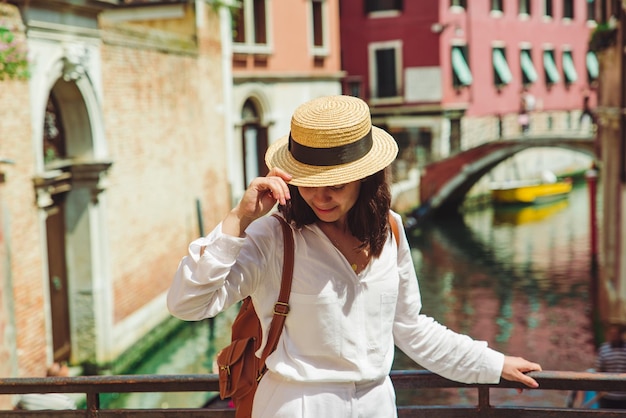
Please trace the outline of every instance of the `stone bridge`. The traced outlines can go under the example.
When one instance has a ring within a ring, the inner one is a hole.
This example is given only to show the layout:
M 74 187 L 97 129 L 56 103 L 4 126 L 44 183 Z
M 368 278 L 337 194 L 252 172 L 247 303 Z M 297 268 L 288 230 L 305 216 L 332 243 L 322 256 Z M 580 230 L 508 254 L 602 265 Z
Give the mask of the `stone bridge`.
M 463 201 L 465 196 L 476 182 L 500 163 L 521 151 L 535 147 L 556 147 L 569 149 L 587 154 L 595 158 L 598 154 L 593 134 L 585 135 L 550 135 L 513 137 L 486 143 L 474 148 L 461 152 L 450 157 L 427 165 L 422 172 L 420 182 L 420 206 L 411 214 L 416 222 L 425 217 L 440 212 L 456 211 Z

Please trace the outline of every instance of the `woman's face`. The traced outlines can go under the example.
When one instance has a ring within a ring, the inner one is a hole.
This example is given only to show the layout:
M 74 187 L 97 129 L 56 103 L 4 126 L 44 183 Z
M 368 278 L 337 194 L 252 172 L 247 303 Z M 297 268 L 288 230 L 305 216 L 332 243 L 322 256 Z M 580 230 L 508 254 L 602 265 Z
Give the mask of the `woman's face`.
M 359 195 L 361 181 L 356 181 L 336 186 L 316 187 L 298 187 L 299 192 L 305 202 L 309 205 L 320 220 L 324 222 L 329 222 L 344 221 L 348 212 L 355 204 Z

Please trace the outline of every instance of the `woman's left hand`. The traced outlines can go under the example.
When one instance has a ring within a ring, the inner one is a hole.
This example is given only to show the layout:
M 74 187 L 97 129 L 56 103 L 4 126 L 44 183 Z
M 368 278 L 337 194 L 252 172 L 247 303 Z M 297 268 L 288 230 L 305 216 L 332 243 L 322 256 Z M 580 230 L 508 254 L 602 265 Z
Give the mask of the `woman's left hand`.
M 535 371 L 541 371 L 542 369 L 539 364 L 531 362 L 520 357 L 505 356 L 504 363 L 501 376 L 505 379 L 511 381 L 517 381 L 522 383 L 531 388 L 536 388 L 539 386 L 535 379 L 525 374 L 526 372 Z

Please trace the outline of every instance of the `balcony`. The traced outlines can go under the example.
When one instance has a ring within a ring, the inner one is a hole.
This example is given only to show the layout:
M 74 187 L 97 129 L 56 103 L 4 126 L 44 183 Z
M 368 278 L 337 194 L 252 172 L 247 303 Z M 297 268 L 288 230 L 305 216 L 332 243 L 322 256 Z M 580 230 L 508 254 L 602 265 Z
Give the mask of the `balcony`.
M 213 408 L 177 409 L 100 409 L 100 394 L 112 393 L 163 392 L 219 392 L 218 375 L 124 375 L 113 376 L 46 377 L 42 378 L 0 378 L 0 395 L 35 393 L 77 393 L 86 395 L 86 409 L 71 411 L 1 411 L 2 417 L 45 417 L 52 416 L 60 418 L 96 417 L 100 418 L 117 417 L 150 418 L 234 418 L 234 410 Z M 522 388 L 521 384 L 505 381 L 497 385 L 464 384 L 450 381 L 428 371 L 392 371 L 391 376 L 396 389 L 464 388 L 477 390 L 478 405 L 466 406 L 452 406 L 448 405 L 426 406 L 414 405 L 397 407 L 399 417 L 462 418 L 483 417 L 495 418 L 570 417 L 607 417 L 626 416 L 626 411 L 565 408 L 565 398 L 562 407 L 499 406 L 490 404 L 490 393 L 501 389 Z M 626 391 L 626 374 L 577 372 L 543 371 L 530 373 L 539 383 L 541 389 L 525 389 L 530 390 L 587 391 Z

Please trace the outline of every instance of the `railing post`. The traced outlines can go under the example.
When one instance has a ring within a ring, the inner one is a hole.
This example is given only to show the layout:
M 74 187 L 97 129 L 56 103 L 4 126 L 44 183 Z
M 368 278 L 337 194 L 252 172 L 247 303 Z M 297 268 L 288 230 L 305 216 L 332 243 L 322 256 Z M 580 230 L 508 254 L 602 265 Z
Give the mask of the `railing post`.
M 490 414 L 491 405 L 490 404 L 490 388 L 487 386 L 478 386 L 478 417 L 488 417 Z
M 92 392 L 88 392 L 86 395 L 86 408 L 88 412 L 88 417 L 95 418 L 98 416 L 98 412 L 100 408 L 99 399 L 99 393 Z

